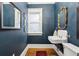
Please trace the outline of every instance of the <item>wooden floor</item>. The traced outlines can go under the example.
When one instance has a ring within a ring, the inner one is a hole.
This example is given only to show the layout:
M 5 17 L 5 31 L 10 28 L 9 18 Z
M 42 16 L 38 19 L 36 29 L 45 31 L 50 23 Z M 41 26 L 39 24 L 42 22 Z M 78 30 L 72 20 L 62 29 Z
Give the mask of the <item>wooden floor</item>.
M 46 51 L 47 52 L 47 56 L 58 56 L 58 55 L 54 49 L 52 48 L 29 48 L 27 51 L 25 56 L 36 56 L 36 51 Z

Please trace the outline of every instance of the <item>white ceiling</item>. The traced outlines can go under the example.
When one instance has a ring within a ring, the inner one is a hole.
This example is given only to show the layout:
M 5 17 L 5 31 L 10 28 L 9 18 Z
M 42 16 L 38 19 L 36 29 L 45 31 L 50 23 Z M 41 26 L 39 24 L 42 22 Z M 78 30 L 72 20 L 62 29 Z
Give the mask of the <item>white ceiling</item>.
M 28 2 L 28 4 L 55 4 L 55 2 Z

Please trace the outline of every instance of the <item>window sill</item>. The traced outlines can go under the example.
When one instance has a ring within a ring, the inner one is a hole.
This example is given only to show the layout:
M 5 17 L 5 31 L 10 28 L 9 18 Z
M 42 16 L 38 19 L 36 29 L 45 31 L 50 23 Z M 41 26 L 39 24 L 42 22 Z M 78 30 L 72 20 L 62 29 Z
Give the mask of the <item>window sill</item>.
M 28 32 L 28 35 L 31 36 L 42 36 L 42 32 L 32 33 L 33 32 Z

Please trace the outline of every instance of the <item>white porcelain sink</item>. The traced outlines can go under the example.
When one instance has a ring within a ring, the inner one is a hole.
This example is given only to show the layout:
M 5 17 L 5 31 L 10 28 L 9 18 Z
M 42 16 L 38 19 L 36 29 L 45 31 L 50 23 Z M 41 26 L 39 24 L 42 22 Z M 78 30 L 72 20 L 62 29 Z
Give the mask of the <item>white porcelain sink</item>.
M 48 40 L 52 43 L 67 43 L 67 39 L 58 37 L 59 36 L 48 36 Z
M 48 36 L 48 40 L 52 43 L 67 43 L 68 36 L 67 31 L 68 30 L 57 30 L 59 31 L 54 31 L 54 32 L 53 36 Z

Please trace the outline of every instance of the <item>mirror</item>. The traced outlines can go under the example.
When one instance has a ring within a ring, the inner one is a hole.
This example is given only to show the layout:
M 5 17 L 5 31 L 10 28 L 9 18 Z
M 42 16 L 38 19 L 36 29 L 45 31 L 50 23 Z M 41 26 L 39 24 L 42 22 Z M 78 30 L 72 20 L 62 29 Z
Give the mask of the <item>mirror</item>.
M 16 7 L 10 3 L 8 2 L 4 2 L 2 6 L 2 29 L 20 29 L 20 15 L 21 11 Z
M 60 8 L 60 10 L 58 12 L 58 29 L 63 30 L 67 28 L 68 18 L 68 9 L 65 7 L 64 7 Z

